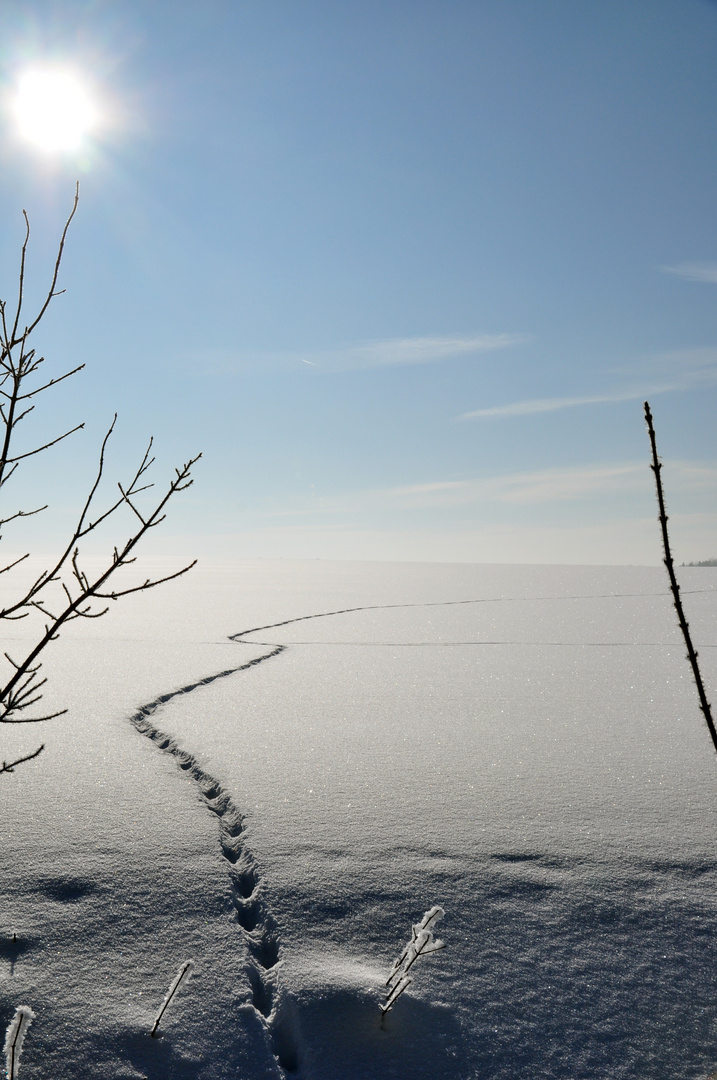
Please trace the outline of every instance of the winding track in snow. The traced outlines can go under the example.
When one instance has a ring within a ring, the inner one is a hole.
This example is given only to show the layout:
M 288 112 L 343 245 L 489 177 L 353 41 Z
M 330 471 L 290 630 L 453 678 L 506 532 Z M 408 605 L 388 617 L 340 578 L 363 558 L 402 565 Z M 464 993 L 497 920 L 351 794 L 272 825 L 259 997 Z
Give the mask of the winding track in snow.
M 275 623 L 250 628 L 229 636 L 228 641 L 240 644 L 251 644 L 266 647 L 276 647 L 279 643 L 253 640 L 246 640 L 248 636 L 266 630 L 285 627 L 296 623 L 351 613 L 369 611 L 426 608 L 501 603 L 560 601 L 599 599 L 614 599 L 663 596 L 668 598 L 672 595 L 666 589 L 656 592 L 586 594 L 528 597 L 494 597 L 463 600 L 402 603 L 383 605 L 365 605 L 295 617 Z M 403 647 L 440 647 L 518 645 L 532 646 L 621 647 L 629 646 L 650 647 L 673 647 L 675 642 L 543 642 L 508 640 L 437 641 L 433 642 L 335 641 L 305 641 L 283 642 L 284 648 L 293 645 L 335 645 Z M 683 594 L 712 593 L 713 589 L 682 590 Z M 717 645 L 703 644 L 700 648 L 717 648 Z
M 169 735 L 156 726 L 150 718 L 163 706 L 176 697 L 188 694 L 213 682 L 246 670 L 279 655 L 285 648 L 279 645 L 270 652 L 241 665 L 221 671 L 165 694 L 142 706 L 130 719 L 136 730 L 151 740 L 158 748 L 171 755 L 198 787 L 202 801 L 218 820 L 221 854 L 226 862 L 231 885 L 231 896 L 238 924 L 249 955 L 246 971 L 251 990 L 251 1000 L 267 1033 L 270 1047 L 283 1074 L 296 1073 L 300 1064 L 297 1038 L 290 1003 L 282 999 L 278 978 L 280 947 L 278 928 L 267 906 L 256 862 L 245 840 L 244 817 L 224 787 Z
M 256 862 L 245 840 L 244 817 L 224 787 L 169 735 L 149 720 L 164 706 L 174 699 L 265 662 L 286 651 L 288 644 L 246 641 L 248 635 L 305 621 L 361 611 L 440 607 L 474 604 L 539 600 L 569 600 L 668 595 L 664 593 L 611 594 L 525 598 L 503 597 L 452 601 L 360 606 L 296 617 L 272 624 L 250 628 L 229 636 L 229 642 L 271 647 L 271 651 L 247 662 L 215 673 L 157 697 L 137 710 L 129 719 L 135 728 L 163 751 L 171 755 L 198 787 L 203 802 L 218 819 L 221 853 L 227 864 L 236 916 L 250 959 L 246 968 L 253 1004 L 267 1033 L 269 1044 L 279 1067 L 285 1075 L 298 1072 L 300 1065 L 299 1040 L 291 1003 L 280 992 L 278 973 L 280 942 L 277 925 L 267 906 Z M 535 644 L 526 642 L 479 642 L 411 642 L 404 645 L 444 645 Z M 398 647 L 401 643 L 372 643 Z M 317 642 L 293 642 L 290 644 L 321 644 Z M 598 645 L 614 645 L 623 643 L 584 643 Z

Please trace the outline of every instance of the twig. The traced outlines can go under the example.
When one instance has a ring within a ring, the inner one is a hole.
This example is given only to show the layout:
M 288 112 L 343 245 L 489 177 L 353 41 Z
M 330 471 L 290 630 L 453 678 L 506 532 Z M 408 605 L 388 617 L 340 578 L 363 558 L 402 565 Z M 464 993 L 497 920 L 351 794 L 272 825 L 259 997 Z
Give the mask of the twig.
M 180 988 L 190 977 L 194 967 L 194 962 L 188 959 L 180 968 L 169 988 L 160 1008 L 150 1032 L 151 1037 L 155 1038 L 158 1027 L 162 1017 L 165 1011 L 175 995 Z
M 33 667 L 34 662 L 67 622 L 80 617 L 95 617 L 84 605 L 93 598 L 116 599 L 123 595 L 148 589 L 186 573 L 196 564 L 196 560 L 174 573 L 153 581 L 148 579 L 140 586 L 106 593 L 102 591 L 112 575 L 122 566 L 132 561 L 130 557 L 143 536 L 164 519 L 163 510 L 173 494 L 192 486 L 191 469 L 201 454 L 186 463 L 170 483 L 164 495 L 153 511 L 119 552 L 114 552 L 110 565 L 104 569 L 94 581 L 90 582 L 77 566 L 78 550 L 74 550 L 73 563 L 76 578 L 80 585 L 80 593 L 71 599 L 57 617 L 42 608 L 36 598 L 26 605 L 41 610 L 50 620 L 43 635 L 21 663 L 13 664 L 15 672 L 0 692 L 0 723 L 31 722 L 27 719 L 10 720 L 12 714 L 26 708 L 39 698 L 28 699 L 42 684 L 35 679 L 40 665 Z M 146 468 L 147 454 L 135 476 L 137 480 Z M 82 536 L 97 526 L 96 522 L 90 524 L 81 532 Z M 89 499 L 81 516 L 83 521 L 89 505 Z M 44 584 L 57 577 L 44 577 Z M 120 498 L 116 505 L 122 505 L 125 500 Z M 107 517 L 106 512 L 98 521 Z M 6 611 L 17 610 L 15 606 Z
M 73 207 L 66 221 L 60 241 L 51 282 L 48 292 L 39 312 L 26 330 L 24 337 L 34 330 L 43 317 L 52 299 L 60 293 L 55 290 L 68 231 L 77 209 L 79 200 L 79 180 L 76 185 Z M 13 330 L 13 342 L 17 331 L 22 303 L 22 292 L 24 273 L 24 262 L 27 243 L 29 236 L 29 224 L 28 222 L 23 252 L 20 288 L 20 296 L 15 323 Z M 27 222 L 27 215 L 24 216 Z
M 30 1026 L 36 1015 L 29 1006 L 21 1005 L 16 1008 L 15 1013 L 7 1029 L 4 1047 L 6 1062 L 6 1067 L 5 1071 L 7 1080 L 16 1080 L 19 1067 L 19 1062 L 25 1037 Z
M 385 1001 L 379 1005 L 381 1013 L 381 1026 L 383 1030 L 386 1014 L 390 1011 L 397 1000 L 414 980 L 407 973 L 420 957 L 445 948 L 445 942 L 434 939 L 432 927 L 446 914 L 440 906 L 432 906 L 424 915 L 420 922 L 412 926 L 410 940 L 399 957 L 394 963 L 387 979 Z
M 9 763 L 3 762 L 0 768 L 0 773 L 9 773 L 13 772 L 16 765 L 29 761 L 37 757 L 44 750 L 44 743 L 37 750 L 30 754 L 19 758 L 14 761 Z

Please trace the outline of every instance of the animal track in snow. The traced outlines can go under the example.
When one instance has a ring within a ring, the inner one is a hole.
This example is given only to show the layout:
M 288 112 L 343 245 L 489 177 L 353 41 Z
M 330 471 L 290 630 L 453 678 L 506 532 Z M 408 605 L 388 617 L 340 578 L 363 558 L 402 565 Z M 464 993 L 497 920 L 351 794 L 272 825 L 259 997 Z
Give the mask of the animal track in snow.
M 462 600 L 365 605 L 295 617 L 271 624 L 250 628 L 229 636 L 229 640 L 241 643 L 249 643 L 242 641 L 246 636 L 264 630 L 277 628 L 304 621 L 357 612 L 381 610 L 389 610 L 471 605 L 477 604 L 567 600 L 604 599 L 635 597 L 669 596 L 667 589 L 656 592 L 589 594 L 576 594 L 552 596 L 520 597 L 487 597 Z M 703 589 L 689 590 L 691 594 L 709 592 L 714 590 Z
M 229 794 L 216 779 L 203 769 L 195 757 L 181 748 L 173 738 L 154 725 L 150 719 L 161 707 L 176 698 L 250 668 L 279 655 L 287 649 L 287 644 L 267 643 L 247 639 L 248 635 L 301 622 L 354 612 L 456 606 L 536 600 L 572 600 L 615 597 L 623 594 L 599 594 L 599 596 L 501 597 L 435 602 L 365 605 L 301 616 L 244 630 L 229 636 L 229 641 L 237 644 L 266 645 L 271 651 L 242 664 L 215 673 L 160 696 L 140 708 L 131 718 L 132 725 L 163 751 L 172 755 L 179 768 L 186 772 L 199 789 L 203 803 L 218 820 L 220 851 L 226 863 L 237 924 L 248 953 L 246 972 L 251 994 L 251 1001 L 266 1031 L 270 1049 L 284 1074 L 298 1072 L 300 1065 L 298 1021 L 294 1004 L 279 986 L 280 943 L 277 925 L 267 908 L 256 863 L 245 841 L 243 816 Z M 490 644 L 486 642 L 441 642 L 436 644 Z M 76 899 L 65 894 L 61 899 Z M 628 595 L 658 595 L 636 593 Z M 395 647 L 400 643 L 385 643 Z M 406 644 L 435 644 L 423 642 Z
M 276 646 L 277 642 L 247 640 L 248 636 L 264 630 L 278 629 L 296 623 L 345 614 L 370 611 L 462 606 L 479 604 L 581 600 L 596 599 L 617 599 L 635 597 L 670 596 L 668 591 L 659 592 L 584 594 L 526 597 L 492 597 L 447 601 L 399 603 L 384 605 L 365 605 L 295 617 L 271 624 L 250 628 L 229 636 L 229 640 L 238 644 L 250 644 L 269 647 Z M 350 645 L 356 647 L 385 646 L 391 648 L 416 647 L 437 647 L 490 646 L 503 645 L 541 647 L 547 645 L 559 647 L 571 646 L 604 648 L 641 647 L 659 647 L 674 648 L 674 642 L 594 641 L 568 642 L 554 641 L 495 640 L 445 641 L 320 641 L 307 641 L 283 642 L 285 649 L 291 645 Z M 690 590 L 691 594 L 711 592 L 711 588 Z M 708 649 L 717 648 L 715 644 L 702 643 L 701 648 Z
M 251 1001 L 266 1031 L 271 1051 L 284 1074 L 297 1073 L 300 1063 L 298 1032 L 293 1009 L 285 994 L 280 993 L 278 974 L 280 955 L 278 928 L 265 903 L 260 877 L 253 855 L 245 843 L 243 815 L 222 785 L 201 766 L 195 757 L 180 747 L 173 738 L 156 727 L 149 718 L 172 699 L 254 666 L 280 654 L 286 648 L 280 644 L 271 652 L 236 667 L 222 671 L 166 694 L 141 707 L 131 718 L 132 725 L 159 748 L 174 757 L 178 766 L 197 784 L 204 806 L 218 818 L 220 851 L 226 862 L 236 920 L 248 952 L 246 972 L 251 992 Z

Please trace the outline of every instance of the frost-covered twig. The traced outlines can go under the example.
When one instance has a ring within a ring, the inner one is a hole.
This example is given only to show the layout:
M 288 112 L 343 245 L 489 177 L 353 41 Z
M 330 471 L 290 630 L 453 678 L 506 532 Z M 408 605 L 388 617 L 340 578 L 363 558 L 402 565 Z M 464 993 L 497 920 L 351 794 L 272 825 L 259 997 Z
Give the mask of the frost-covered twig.
M 30 1025 L 35 1018 L 35 1014 L 29 1006 L 19 1005 L 16 1009 L 13 1017 L 7 1029 L 4 1047 L 6 1076 L 8 1080 L 15 1080 L 19 1070 L 19 1061 L 25 1036 Z
M 412 981 L 408 972 L 417 959 L 430 953 L 444 949 L 446 945 L 442 940 L 434 939 L 431 927 L 446 913 L 440 906 L 434 906 L 427 911 L 419 923 L 412 926 L 411 939 L 393 965 L 386 984 L 386 995 L 384 1003 L 379 1006 L 382 1014 L 382 1025 L 386 1014 Z
M 180 968 L 169 988 L 157 1015 L 150 1033 L 151 1037 L 156 1037 L 156 1033 L 161 1019 L 165 1011 L 175 995 L 180 988 L 190 977 L 194 967 L 193 960 L 187 960 Z

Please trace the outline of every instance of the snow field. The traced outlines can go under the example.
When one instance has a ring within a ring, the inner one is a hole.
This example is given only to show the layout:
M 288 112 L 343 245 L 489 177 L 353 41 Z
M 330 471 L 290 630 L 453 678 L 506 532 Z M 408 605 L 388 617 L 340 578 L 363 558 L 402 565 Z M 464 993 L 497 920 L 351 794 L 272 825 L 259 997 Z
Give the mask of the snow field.
M 699 1078 L 717 1067 L 714 937 L 716 911 L 715 766 L 659 569 L 255 563 L 204 574 L 111 615 L 100 638 L 67 635 L 48 666 L 53 694 L 72 711 L 41 731 L 48 748 L 37 762 L 1 785 L 0 1019 L 25 1001 L 38 1013 L 22 1055 L 26 1077 L 297 1077 L 315 1080 L 394 1078 Z M 440 934 L 449 947 L 425 964 L 379 1029 L 383 984 L 412 924 L 434 902 L 447 910 Z M 717 685 L 714 595 L 710 570 L 681 570 L 685 602 L 709 687 Z M 165 1014 L 157 1041 L 147 1035 L 171 978 L 190 955 L 197 972 Z M 276 940 L 276 963 L 257 963 L 257 942 Z M 310 619 L 303 616 L 374 605 L 374 609 Z

